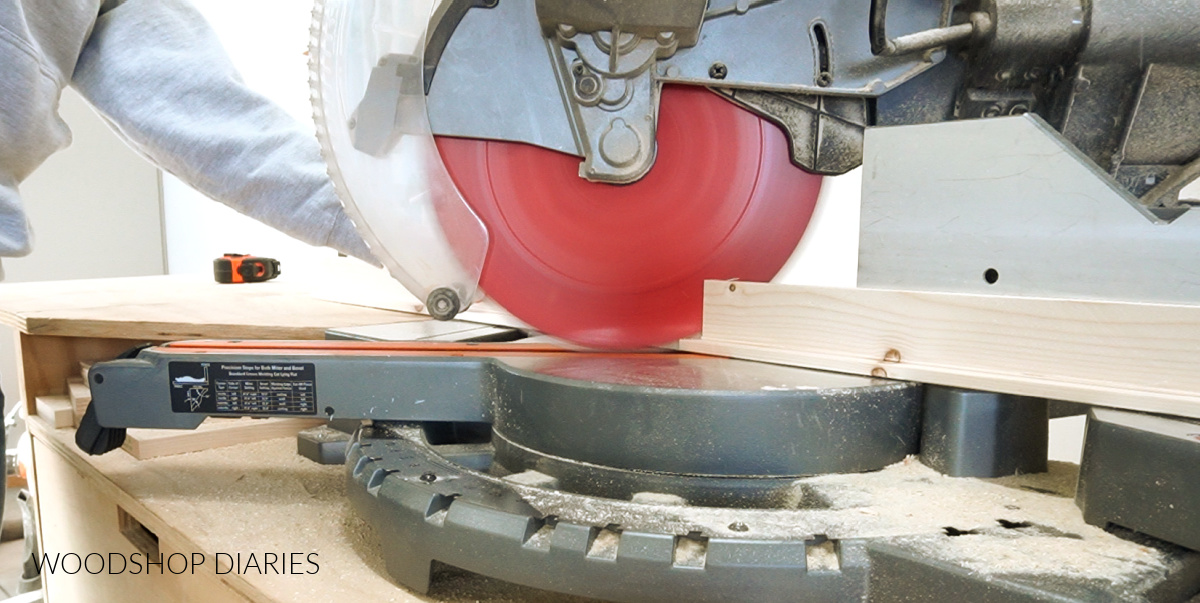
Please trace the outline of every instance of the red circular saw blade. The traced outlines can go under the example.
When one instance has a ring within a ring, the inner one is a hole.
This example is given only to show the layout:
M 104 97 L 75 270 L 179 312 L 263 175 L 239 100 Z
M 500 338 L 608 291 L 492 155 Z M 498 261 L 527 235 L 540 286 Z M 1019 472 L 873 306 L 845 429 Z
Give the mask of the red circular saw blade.
M 798 169 L 790 161 L 787 137 L 776 126 L 702 88 L 666 86 L 661 97 L 655 165 L 643 179 L 628 185 L 595 184 L 579 177 L 580 158 L 520 143 L 442 137 L 436 141 L 451 178 L 490 232 L 490 247 L 479 283 L 486 294 L 521 319 L 543 332 L 594 348 L 632 348 L 665 343 L 700 331 L 703 279 L 770 280 L 793 252 L 809 221 L 820 190 L 821 178 Z

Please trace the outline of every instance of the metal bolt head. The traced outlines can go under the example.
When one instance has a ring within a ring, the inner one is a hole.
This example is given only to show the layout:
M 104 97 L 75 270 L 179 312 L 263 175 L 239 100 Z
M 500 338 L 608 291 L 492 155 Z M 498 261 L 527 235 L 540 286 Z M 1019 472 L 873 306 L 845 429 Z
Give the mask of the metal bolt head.
M 728 529 L 735 532 L 746 532 L 750 529 L 748 525 L 742 522 L 734 522 L 729 525 Z
M 452 289 L 444 287 L 436 289 L 430 293 L 426 301 L 426 307 L 431 316 L 438 320 L 451 320 L 462 308 L 461 302 L 456 292 Z
M 423 482 L 427 483 L 431 483 L 437 481 L 437 475 L 431 472 L 425 472 L 420 475 L 418 479 Z
M 709 71 L 709 76 L 714 79 L 725 79 L 728 74 L 728 69 L 726 65 L 720 62 L 711 64 Z
M 579 77 L 576 81 L 576 91 L 582 99 L 591 99 L 599 95 L 601 89 L 600 80 L 594 75 L 588 74 Z

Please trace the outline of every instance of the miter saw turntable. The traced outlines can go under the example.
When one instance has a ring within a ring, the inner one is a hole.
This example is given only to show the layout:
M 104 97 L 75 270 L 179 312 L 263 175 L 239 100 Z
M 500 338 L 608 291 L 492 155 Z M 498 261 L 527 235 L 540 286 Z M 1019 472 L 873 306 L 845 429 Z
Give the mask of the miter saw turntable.
M 1200 427 L 1190 421 L 1052 403 L 1043 400 L 646 349 L 699 331 L 702 280 L 768 280 L 783 266 L 807 226 L 824 176 L 842 174 L 865 162 L 860 285 L 1174 301 L 1200 299 L 1200 280 L 1190 278 L 1200 227 L 1184 189 L 1200 168 L 1200 5 L 1179 0 L 943 0 L 670 0 L 322 0 L 315 11 L 311 60 L 317 131 L 338 193 L 378 259 L 441 320 L 454 319 L 485 293 L 533 328 L 598 351 L 574 352 L 540 345 L 337 342 L 184 342 L 144 349 L 91 369 L 92 402 L 76 440 L 97 454 L 118 446 L 125 427 L 193 428 L 207 416 L 317 415 L 356 426 L 345 455 L 350 498 L 381 534 L 389 573 L 402 585 L 425 591 L 436 563 L 561 593 L 624 601 L 1186 601 L 1200 593 Z M 1090 413 L 1081 469 L 1045 461 L 1050 413 Z

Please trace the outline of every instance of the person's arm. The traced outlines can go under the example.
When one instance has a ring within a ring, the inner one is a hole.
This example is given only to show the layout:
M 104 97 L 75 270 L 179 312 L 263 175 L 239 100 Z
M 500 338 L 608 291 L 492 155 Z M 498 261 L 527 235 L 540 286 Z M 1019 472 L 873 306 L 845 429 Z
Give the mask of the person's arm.
M 71 84 L 140 152 L 164 169 L 211 197 L 307 243 L 327 246 L 376 264 L 336 197 L 316 140 L 285 112 L 263 96 L 245 86 L 214 33 L 200 14 L 184 0 L 109 0 L 101 10 L 94 29 L 79 58 Z

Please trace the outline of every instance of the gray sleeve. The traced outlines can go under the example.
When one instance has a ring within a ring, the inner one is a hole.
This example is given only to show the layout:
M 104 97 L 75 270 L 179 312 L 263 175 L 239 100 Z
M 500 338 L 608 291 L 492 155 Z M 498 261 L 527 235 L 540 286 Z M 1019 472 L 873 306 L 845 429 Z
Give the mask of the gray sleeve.
M 110 0 L 103 8 L 73 73 L 73 86 L 144 156 L 205 194 L 245 214 L 308 243 L 328 246 L 376 264 L 336 197 L 316 140 L 278 106 L 245 86 L 204 17 L 184 0 Z

